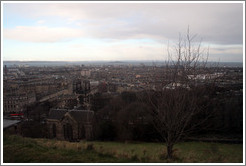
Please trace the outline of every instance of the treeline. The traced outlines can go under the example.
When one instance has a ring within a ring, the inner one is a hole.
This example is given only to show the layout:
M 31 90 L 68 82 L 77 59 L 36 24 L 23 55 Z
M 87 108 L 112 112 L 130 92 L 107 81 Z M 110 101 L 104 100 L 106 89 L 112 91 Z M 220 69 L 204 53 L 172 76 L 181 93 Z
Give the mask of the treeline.
M 94 108 L 95 114 L 94 131 L 96 140 L 109 140 L 126 141 L 130 140 L 135 141 L 163 141 L 153 122 L 153 113 L 155 109 L 152 102 L 158 102 L 158 92 L 150 91 L 148 92 L 145 91 L 141 92 L 124 92 L 117 96 L 112 96 L 100 94 L 96 94 L 91 98 L 92 104 L 92 108 Z M 196 93 L 199 104 L 204 110 L 193 118 L 194 119 L 190 122 L 199 124 L 199 122 L 203 121 L 205 122 L 199 125 L 190 133 L 193 137 L 210 135 L 219 136 L 230 138 L 236 137 L 241 139 L 243 134 L 243 98 L 242 93 L 236 93 L 229 88 L 209 87 L 201 87 L 199 88 L 206 91 L 206 95 L 202 96 L 199 96 L 199 89 L 190 90 L 186 93 Z M 167 94 L 164 98 L 162 94 L 162 100 L 167 100 L 170 96 Z M 171 89 L 169 93 L 175 93 L 175 90 Z M 156 97 L 156 101 L 152 99 Z M 188 103 L 185 107 L 189 107 Z M 186 136 L 190 136 L 188 132 Z M 177 93 L 181 92 L 178 89 Z
M 153 141 L 161 138 L 158 133 L 155 129 L 152 123 L 151 112 L 151 108 L 148 104 L 144 102 L 139 100 L 139 95 L 141 94 L 130 92 L 123 92 L 118 96 L 112 97 L 107 99 L 106 101 L 102 99 L 104 95 L 97 96 L 100 94 L 96 94 L 96 97 L 92 99 L 97 103 L 102 101 L 104 106 L 97 110 L 95 110 L 96 113 L 94 125 L 95 138 L 101 140 L 109 140 L 114 141 L 112 140 L 126 141 L 130 140 L 141 141 Z

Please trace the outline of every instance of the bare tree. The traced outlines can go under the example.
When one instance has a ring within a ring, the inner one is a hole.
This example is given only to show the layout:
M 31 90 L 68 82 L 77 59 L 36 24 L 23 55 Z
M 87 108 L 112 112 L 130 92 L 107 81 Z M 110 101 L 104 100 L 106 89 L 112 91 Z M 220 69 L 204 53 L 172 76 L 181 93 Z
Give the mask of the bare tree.
M 188 28 L 186 36 L 179 36 L 178 44 L 170 49 L 169 45 L 167 51 L 168 53 L 168 60 L 165 65 L 164 72 L 164 80 L 161 89 L 157 90 L 153 95 L 149 95 L 149 101 L 153 108 L 152 112 L 154 125 L 166 143 L 167 151 L 167 158 L 173 158 L 173 147 L 182 137 L 191 132 L 206 121 L 210 117 L 210 113 L 206 112 L 207 100 L 208 100 L 207 91 L 204 87 L 216 77 L 211 73 L 211 68 L 207 67 L 207 62 L 209 54 L 209 49 L 202 49 L 201 41 L 197 42 L 195 41 L 196 35 L 191 35 Z M 200 121 L 196 121 L 198 116 Z

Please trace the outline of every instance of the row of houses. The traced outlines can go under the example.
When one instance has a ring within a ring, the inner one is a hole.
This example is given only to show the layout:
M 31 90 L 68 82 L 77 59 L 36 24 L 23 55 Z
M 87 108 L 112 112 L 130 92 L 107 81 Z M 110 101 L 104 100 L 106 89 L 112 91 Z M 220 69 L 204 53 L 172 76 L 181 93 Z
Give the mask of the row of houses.
M 30 104 L 30 103 L 34 103 L 36 100 L 36 95 L 33 93 L 21 93 L 17 94 L 4 94 L 3 103 L 3 108 L 4 112 L 3 113 L 5 114 L 13 112 L 21 112 L 24 106 Z

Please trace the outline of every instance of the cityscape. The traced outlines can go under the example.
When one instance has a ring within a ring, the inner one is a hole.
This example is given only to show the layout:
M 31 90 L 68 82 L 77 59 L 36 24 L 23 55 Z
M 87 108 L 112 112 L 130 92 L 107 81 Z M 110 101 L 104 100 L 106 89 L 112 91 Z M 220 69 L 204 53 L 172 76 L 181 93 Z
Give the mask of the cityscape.
M 3 20 L 10 20 L 3 25 L 2 80 L 2 146 L 3 157 L 0 164 L 34 163 L 165 163 L 243 163 L 245 153 L 244 148 L 244 86 L 243 39 L 242 16 L 244 3 L 193 3 L 122 3 L 120 8 L 118 3 L 18 3 L 1 3 L 3 10 Z M 211 29 L 205 26 L 205 30 L 194 23 L 202 18 L 191 15 L 195 13 L 204 17 L 204 22 L 211 24 Z M 184 20 L 191 23 L 182 24 L 181 28 L 183 33 L 175 32 L 181 24 L 175 19 L 181 14 L 190 16 Z M 209 37 L 201 41 L 197 35 L 192 33 L 193 28 L 202 34 Z M 176 28 L 168 27 L 172 11 L 170 7 L 179 11 L 171 17 L 175 20 L 169 24 Z M 174 42 L 163 43 L 162 39 L 172 38 Z M 159 27 L 165 27 L 166 32 L 161 36 Z M 218 24 L 224 24 L 223 30 L 217 29 Z M 205 17 L 200 11 L 209 11 Z M 156 32 L 151 31 L 147 28 L 157 28 Z M 166 13 L 170 18 L 159 16 Z M 218 22 L 211 20 L 212 16 Z M 230 24 L 234 27 L 225 27 Z M 223 20 L 224 16 L 229 16 Z

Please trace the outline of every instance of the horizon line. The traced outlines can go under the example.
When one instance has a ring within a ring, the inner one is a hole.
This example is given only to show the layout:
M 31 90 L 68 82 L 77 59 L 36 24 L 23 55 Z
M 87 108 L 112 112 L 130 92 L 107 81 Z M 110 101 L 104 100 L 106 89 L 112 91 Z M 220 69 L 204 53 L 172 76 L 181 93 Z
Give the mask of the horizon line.
M 156 62 L 165 62 L 168 60 L 79 60 L 75 61 L 63 60 L 2 60 L 2 62 L 122 62 L 137 61 L 141 61 Z M 242 63 L 244 62 L 234 61 L 208 61 L 206 62 L 222 63 Z

